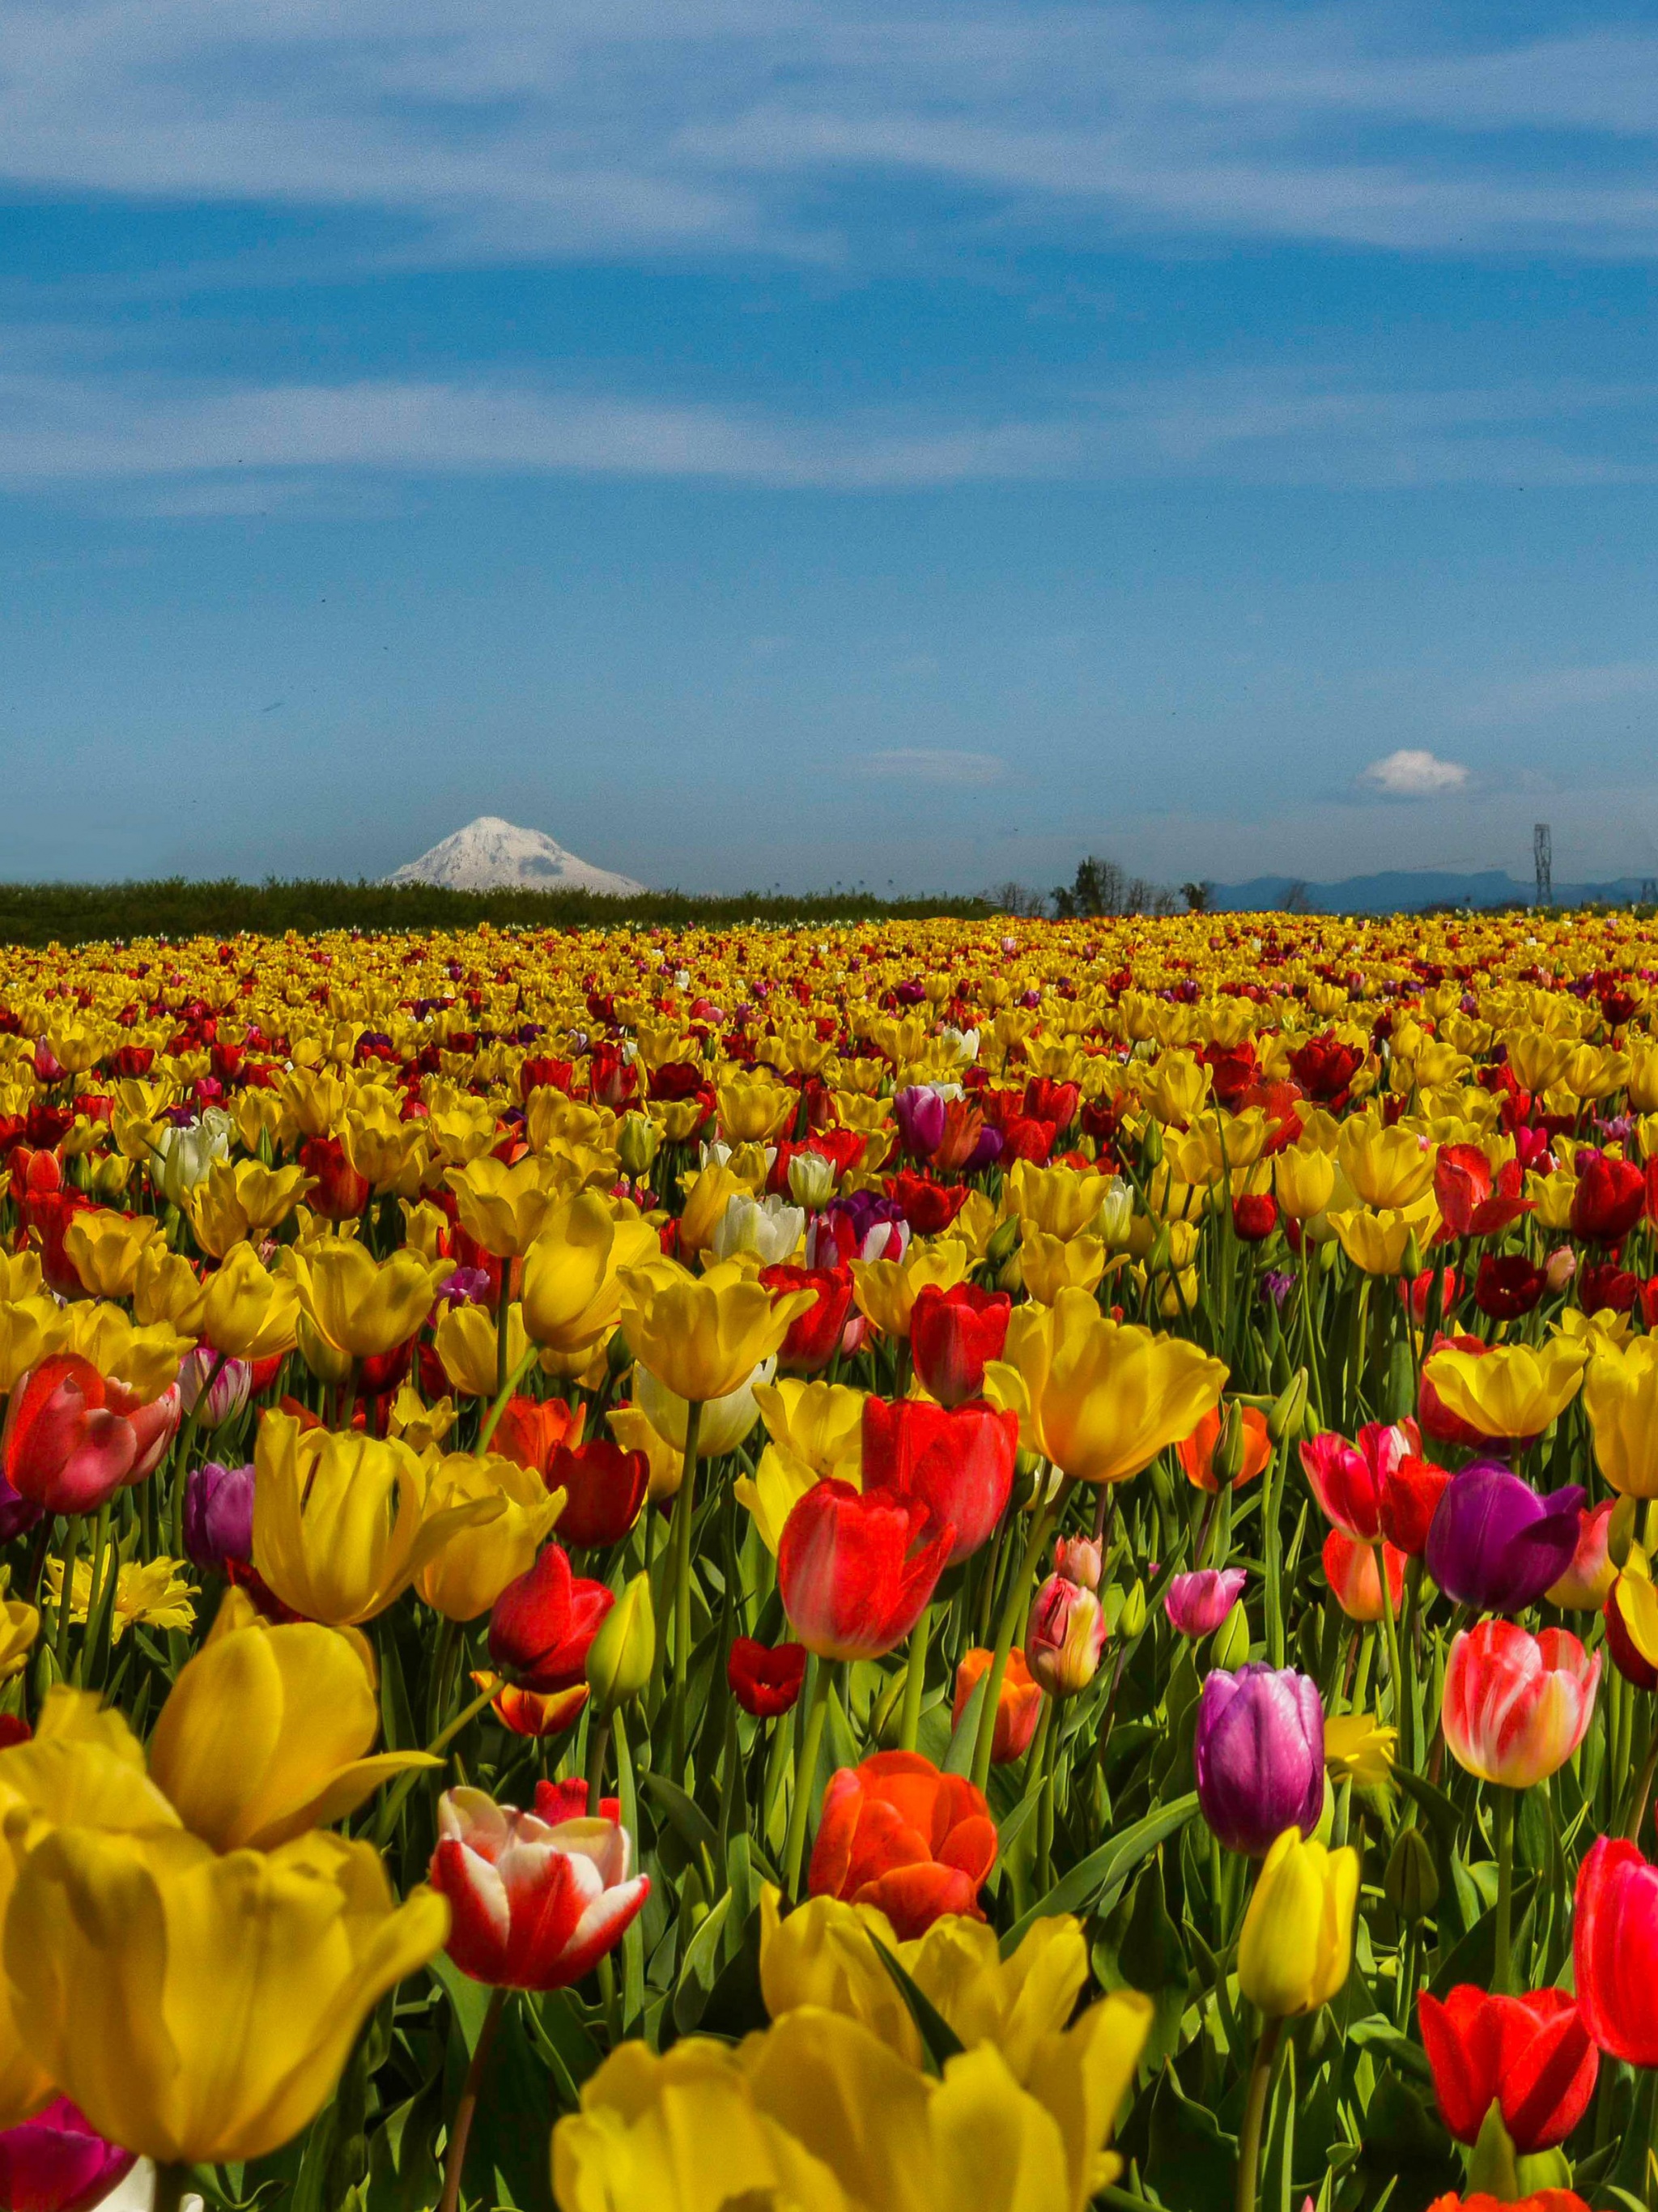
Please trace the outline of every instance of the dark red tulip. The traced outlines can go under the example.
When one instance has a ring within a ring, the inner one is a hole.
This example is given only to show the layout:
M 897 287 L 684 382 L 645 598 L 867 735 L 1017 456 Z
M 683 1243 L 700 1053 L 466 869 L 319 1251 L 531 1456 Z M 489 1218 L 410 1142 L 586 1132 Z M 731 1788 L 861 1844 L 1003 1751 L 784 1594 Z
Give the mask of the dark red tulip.
M 595 1438 L 575 1449 L 559 1443 L 552 1448 L 544 1474 L 549 1490 L 563 1489 L 567 1500 L 558 1522 L 558 1534 L 564 1543 L 584 1548 L 606 1547 L 621 1541 L 635 1524 L 646 1498 L 649 1480 L 649 1462 L 643 1451 L 624 1451 L 610 1441 Z
M 1600 1152 L 1586 1148 L 1576 1152 L 1574 1163 L 1577 1178 L 1571 1205 L 1570 1226 L 1573 1235 L 1585 1241 L 1611 1244 L 1619 1243 L 1645 1210 L 1648 1182 L 1642 1169 L 1631 1161 L 1612 1159 Z
M 799 1697 L 808 1654 L 803 1644 L 786 1642 L 771 1648 L 747 1636 L 734 1638 L 727 1658 L 727 1680 L 741 1708 L 756 1718 L 772 1719 L 792 1709 Z
M 1540 1299 L 1546 1285 L 1543 1272 L 1521 1253 L 1498 1257 L 1489 1254 L 1480 1258 L 1474 1291 L 1475 1304 L 1481 1312 L 1496 1320 L 1518 1319 L 1533 1310 Z
M 782 1293 L 806 1290 L 816 1292 L 816 1303 L 793 1322 L 777 1358 L 780 1369 L 793 1374 L 814 1374 L 827 1366 L 840 1345 L 852 1303 L 853 1285 L 847 1267 L 811 1268 L 780 1263 L 761 1270 L 758 1280 L 768 1289 Z
M 918 1291 L 911 1312 L 910 1344 L 915 1369 L 925 1388 L 941 1406 L 953 1408 L 982 1393 L 986 1362 L 1001 1358 L 1012 1304 L 1007 1295 L 963 1284 L 945 1290 L 929 1283 Z

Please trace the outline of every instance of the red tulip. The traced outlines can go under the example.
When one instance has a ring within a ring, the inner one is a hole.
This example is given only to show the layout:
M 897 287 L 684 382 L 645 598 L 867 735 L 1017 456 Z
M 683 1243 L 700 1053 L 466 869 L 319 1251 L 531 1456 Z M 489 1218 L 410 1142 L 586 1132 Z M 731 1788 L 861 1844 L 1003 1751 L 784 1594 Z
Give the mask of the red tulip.
M 575 1724 L 588 1701 L 589 1689 L 585 1679 L 574 1686 L 544 1692 L 515 1684 L 502 1683 L 498 1676 L 474 1672 L 472 1680 L 481 1689 L 495 1689 L 491 1708 L 499 1721 L 513 1735 L 530 1739 L 548 1739 Z
M 923 1507 L 933 1527 L 949 1526 L 953 1536 L 945 1564 L 953 1565 L 979 1549 L 997 1525 L 1011 1493 L 1017 1443 L 1017 1414 L 992 1407 L 981 1400 L 949 1408 L 913 1398 L 890 1402 L 871 1395 L 865 1402 L 862 1424 L 862 1474 L 865 1493 L 914 1502 Z
M 1394 1424 L 1366 1423 L 1352 1444 L 1332 1431 L 1325 1431 L 1300 1446 L 1301 1464 L 1321 1509 L 1338 1528 L 1365 1540 L 1374 1540 L 1381 1533 L 1382 1499 L 1389 1477 L 1406 1460 L 1420 1454 L 1420 1436 L 1414 1420 Z
M 529 1571 L 506 1585 L 491 1608 L 488 1650 L 494 1662 L 519 1676 L 522 1686 L 538 1692 L 571 1688 L 583 1681 L 587 1650 L 615 1601 L 614 1593 L 599 1583 L 572 1576 L 567 1554 L 556 1542 L 545 1547 Z
M 1262 1242 L 1272 1235 L 1278 1224 L 1278 1210 L 1277 1200 L 1271 1193 L 1245 1194 L 1235 1200 L 1233 1210 L 1234 1228 L 1241 1240 L 1249 1243 Z
M 1418 1998 L 1418 2021 L 1442 2117 L 1451 2135 L 1465 2143 L 1475 2143 L 1492 2101 L 1499 2102 L 1503 2123 L 1518 2153 L 1527 2155 L 1565 2141 L 1583 2114 L 1597 2080 L 1598 2054 L 1571 1995 L 1555 1987 L 1517 1996 L 1492 1995 L 1467 1984 L 1455 1987 L 1442 2003 L 1425 1990 Z
M 877 1491 L 863 1494 L 844 1480 L 822 1480 L 796 1502 L 783 1528 L 777 1562 L 779 1585 L 788 1617 L 808 1650 L 834 1660 L 882 1657 L 908 1636 L 931 1596 L 955 1544 L 953 1524 L 935 1525 L 927 1505 Z
M 361 1214 L 370 1195 L 370 1183 L 353 1166 L 345 1155 L 342 1141 L 334 1136 L 308 1139 L 299 1149 L 299 1164 L 315 1182 L 307 1200 L 314 1211 L 336 1222 Z
M 574 1449 L 580 1444 L 585 1420 L 585 1407 L 572 1407 L 556 1397 L 537 1401 L 525 1395 L 510 1397 L 493 1434 L 491 1448 L 495 1453 L 545 1476 L 551 1455 L 561 1444 Z
M 1576 1891 L 1574 1959 L 1576 2000 L 1588 2032 L 1603 2053 L 1640 2067 L 1658 2067 L 1658 1868 L 1649 1863 L 1633 1842 L 1601 1838 L 1592 1845 L 1580 1869 Z
M 1612 1159 L 1604 1153 L 1588 1148 L 1577 1152 L 1574 1162 L 1577 1180 L 1572 1200 L 1570 1224 L 1573 1235 L 1584 1241 L 1619 1244 L 1642 1214 L 1646 1204 L 1647 1185 L 1643 1170 L 1633 1162 Z
M 816 1303 L 793 1321 L 777 1357 L 780 1369 L 791 1374 L 815 1374 L 827 1365 L 839 1346 L 853 1298 L 853 1287 L 849 1268 L 810 1268 L 780 1263 L 761 1269 L 758 1280 L 769 1290 L 784 1292 L 811 1290 L 817 1293 Z
M 902 1170 L 889 1180 L 888 1190 L 914 1234 L 925 1237 L 937 1235 L 957 1218 L 969 1195 L 966 1184 L 942 1185 L 927 1176 Z
M 1376 1545 L 1356 1538 L 1345 1529 L 1335 1528 L 1327 1536 L 1322 1550 L 1322 1562 L 1332 1592 L 1348 1617 L 1358 1622 L 1373 1622 L 1383 1617 L 1384 1603 Z M 1379 1547 L 1387 1574 L 1388 1591 L 1395 1614 L 1402 1601 L 1404 1556 L 1385 1540 Z
M 615 1820 L 580 1818 L 550 1825 L 538 1815 L 498 1805 L 480 1790 L 461 1789 L 446 1792 L 438 1802 L 438 1842 L 428 1878 L 450 1905 L 452 1923 L 446 1948 L 452 1960 L 471 1978 L 495 1986 L 544 1990 L 565 1988 L 582 1978 L 618 1942 L 649 1895 L 648 1876 L 628 1877 L 632 1848 L 627 1832 Z
M 1308 1097 L 1336 1111 L 1343 1103 L 1352 1078 L 1365 1058 L 1362 1049 L 1340 1042 L 1327 1032 L 1310 1039 L 1290 1055 L 1290 1070 Z
M 1502 2200 L 1485 2192 L 1477 2192 L 1463 2197 L 1449 2191 L 1432 2202 L 1426 2212 L 1589 2212 L 1589 2208 L 1579 2196 L 1569 2189 L 1547 2188 L 1513 2200 Z
M 1578 1749 L 1592 1718 L 1601 1662 L 1598 1652 L 1591 1661 L 1578 1639 L 1567 1631 L 1550 1629 L 1535 1637 L 1510 1621 L 1491 1619 L 1453 1639 L 1444 1680 L 1442 1720 L 1446 1743 L 1462 1767 L 1483 1780 L 1522 1790 L 1554 1773 Z
M 955 1407 L 982 1393 L 986 1362 L 1001 1358 L 1012 1304 L 1005 1294 L 988 1292 L 966 1283 L 946 1290 L 927 1284 L 918 1292 L 911 1312 L 910 1342 L 914 1367 L 924 1386 L 940 1406 Z
M 1522 1254 L 1506 1255 L 1500 1257 L 1488 1254 L 1480 1259 L 1474 1290 L 1475 1304 L 1482 1313 L 1498 1320 L 1516 1319 L 1534 1310 L 1546 1287 L 1544 1273 Z
M 1043 1693 L 1042 1686 L 1033 1679 L 1023 1652 L 1016 1647 L 1011 1650 L 999 1695 L 991 1758 L 994 1764 L 1010 1763 L 1022 1758 L 1029 1748 L 1040 1717 Z M 964 1655 L 957 1669 L 951 1720 L 952 1732 L 958 1728 L 975 1687 L 991 1666 L 993 1654 L 985 1648 L 973 1648 Z
M 552 1827 L 568 1820 L 588 1818 L 589 1791 L 586 1781 L 579 1777 L 557 1782 L 544 1779 L 536 1782 L 534 1809 L 535 1816 Z M 597 1818 L 611 1822 L 620 1821 L 620 1798 L 601 1796 Z
M 10 1395 L 0 1440 L 0 1469 L 18 1494 L 51 1512 L 73 1516 L 97 1510 L 121 1486 L 139 1481 L 154 1469 L 178 1425 L 180 1401 L 176 1386 L 149 1405 L 142 1405 L 118 1383 L 106 1381 L 91 1363 L 76 1354 L 55 1354 L 19 1381 Z
M 1419 1559 L 1425 1549 L 1429 1529 L 1440 1498 L 1451 1479 L 1449 1471 L 1415 1455 L 1407 1455 L 1389 1468 L 1384 1475 L 1379 1509 L 1381 1532 L 1388 1543 L 1407 1556 Z
M 983 1918 L 977 1895 L 995 1863 L 997 1832 L 983 1794 L 963 1777 L 944 1775 L 919 1753 L 897 1751 L 878 1753 L 834 1774 L 826 1790 L 808 1875 L 808 1893 L 872 1905 L 885 1912 L 901 1942 L 914 1940 L 944 1914 Z
M 574 1449 L 562 1443 L 554 1445 L 544 1474 L 549 1491 L 563 1489 L 567 1502 L 559 1517 L 558 1535 L 565 1543 L 589 1549 L 618 1543 L 635 1525 L 648 1490 L 649 1461 L 642 1451 L 624 1451 L 610 1442 L 596 1438 Z
M 1107 1624 L 1095 1589 L 1069 1578 L 1063 1567 L 1042 1582 L 1032 1603 L 1026 1624 L 1025 1657 L 1029 1672 L 1048 1693 L 1057 1698 L 1073 1695 L 1087 1686 L 1096 1674 L 1108 1636 Z
M 1535 1203 L 1523 1196 L 1523 1170 L 1517 1158 L 1508 1160 L 1495 1173 L 1482 1151 L 1473 1146 L 1442 1146 L 1435 1164 L 1435 1193 L 1446 1234 L 1457 1237 L 1495 1235 L 1509 1225 Z
M 1585 1265 L 1576 1275 L 1576 1296 L 1582 1312 L 1591 1315 L 1604 1310 L 1628 1314 L 1643 1294 L 1643 1285 L 1637 1276 L 1610 1261 Z
M 727 1680 L 742 1709 L 756 1718 L 771 1719 L 792 1709 L 799 1698 L 807 1656 L 805 1644 L 786 1642 L 770 1648 L 754 1639 L 740 1636 L 733 1639 L 727 1659 Z

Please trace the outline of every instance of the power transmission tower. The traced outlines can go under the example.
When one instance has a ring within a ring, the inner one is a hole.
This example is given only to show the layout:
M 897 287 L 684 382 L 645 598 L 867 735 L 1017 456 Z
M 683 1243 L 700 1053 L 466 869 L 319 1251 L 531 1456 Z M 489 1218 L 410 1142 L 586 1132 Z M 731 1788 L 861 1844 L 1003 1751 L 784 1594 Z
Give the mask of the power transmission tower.
M 1533 848 L 1536 888 L 1536 903 L 1540 908 L 1552 905 L 1552 836 L 1549 824 L 1539 823 L 1534 826 Z

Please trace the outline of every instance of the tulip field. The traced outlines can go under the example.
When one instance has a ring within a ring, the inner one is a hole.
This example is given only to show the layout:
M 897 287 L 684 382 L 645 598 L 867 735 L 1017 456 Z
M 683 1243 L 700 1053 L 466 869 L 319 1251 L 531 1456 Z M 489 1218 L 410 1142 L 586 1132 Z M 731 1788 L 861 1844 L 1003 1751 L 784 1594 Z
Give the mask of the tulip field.
M 525 2212 L 1388 2212 L 1658 2209 L 1658 927 L 1616 913 L 1353 920 L 1281 915 L 361 932 L 0 950 L 0 2208 Z

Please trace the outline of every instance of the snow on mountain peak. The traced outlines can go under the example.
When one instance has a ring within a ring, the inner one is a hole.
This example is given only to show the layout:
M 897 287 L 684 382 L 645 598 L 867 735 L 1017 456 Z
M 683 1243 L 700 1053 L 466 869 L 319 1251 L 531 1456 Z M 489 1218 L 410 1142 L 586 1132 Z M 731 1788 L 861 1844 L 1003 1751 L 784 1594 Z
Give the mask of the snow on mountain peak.
M 646 886 L 625 876 L 592 866 L 567 850 L 544 833 L 515 825 L 498 817 L 481 816 L 385 879 L 391 884 L 423 883 L 463 890 L 485 890 L 501 888 L 580 889 L 615 897 L 639 894 Z

